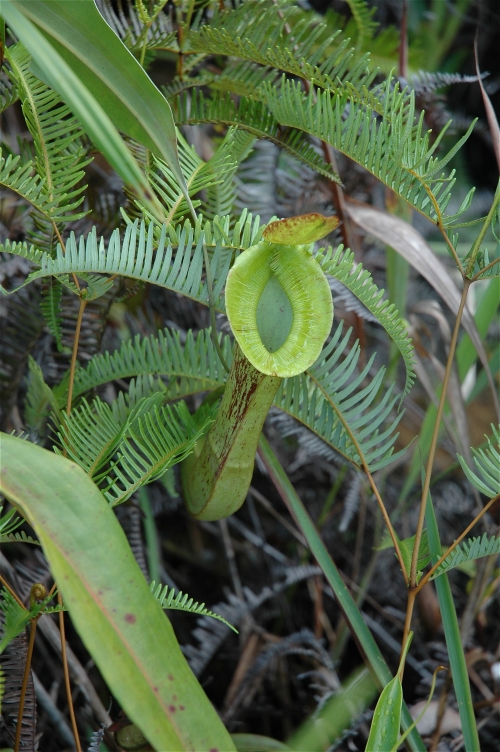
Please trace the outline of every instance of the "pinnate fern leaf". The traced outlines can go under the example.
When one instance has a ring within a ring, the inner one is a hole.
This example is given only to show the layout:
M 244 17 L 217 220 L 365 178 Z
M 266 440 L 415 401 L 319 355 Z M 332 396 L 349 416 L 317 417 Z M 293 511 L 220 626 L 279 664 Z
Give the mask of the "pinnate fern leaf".
M 53 594 L 48 595 L 45 599 L 37 603 L 29 610 L 21 607 L 17 601 L 5 587 L 0 594 L 0 609 L 3 613 L 4 617 L 4 630 L 2 639 L 0 641 L 0 655 L 11 641 L 25 629 L 30 620 L 41 614 L 57 613 L 62 610 L 65 610 L 63 606 L 58 605 L 50 607 L 46 604 L 53 598 Z
M 169 400 L 178 399 L 187 395 L 215 389 L 225 383 L 225 373 L 212 342 L 209 330 L 201 331 L 195 335 L 189 330 L 183 343 L 178 331 L 166 328 L 163 332 L 147 337 L 136 336 L 133 340 L 126 341 L 116 351 L 95 355 L 85 368 L 79 368 L 75 374 L 73 395 L 77 397 L 90 390 L 116 379 L 134 378 L 140 376 L 163 377 L 167 379 L 164 389 L 164 399 Z M 221 347 L 226 362 L 231 363 L 232 353 L 229 337 L 220 334 Z M 61 406 L 65 403 L 67 389 L 65 380 L 60 387 L 55 389 Z
M 360 469 L 366 465 L 372 471 L 387 465 L 401 453 L 393 454 L 394 444 L 397 438 L 396 427 L 403 414 L 396 411 L 398 396 L 393 394 L 393 386 L 389 387 L 380 401 L 376 401 L 386 371 L 382 367 L 369 381 L 366 386 L 362 386 L 371 369 L 374 356 L 360 372 L 355 373 L 360 354 L 359 342 L 355 344 L 341 361 L 342 356 L 348 344 L 350 330 L 343 335 L 343 326 L 341 322 L 330 341 L 315 364 L 304 374 L 283 381 L 276 396 L 274 404 L 311 430 L 348 461 Z M 395 417 L 388 418 L 395 412 Z
M 238 634 L 238 630 L 225 619 L 221 616 L 209 610 L 205 607 L 205 603 L 201 603 L 196 602 L 186 594 L 170 589 L 165 585 L 162 590 L 162 584 L 156 585 L 155 581 L 152 581 L 150 587 L 152 594 L 164 609 L 172 609 L 209 617 L 219 620 L 231 629 Z
M 54 338 L 59 351 L 62 351 L 62 314 L 61 310 L 62 290 L 62 285 L 56 278 L 49 278 L 42 289 L 42 297 L 40 307 L 46 323 L 47 327 Z
M 0 146 L 0 185 L 5 187 L 16 193 L 41 211 L 47 206 L 42 193 L 44 182 L 38 174 L 33 174 L 34 170 L 34 165 L 32 161 L 22 162 L 20 156 L 10 154 L 4 157 L 2 149 Z
M 430 578 L 432 580 L 449 571 L 467 562 L 475 560 L 482 557 L 500 553 L 500 537 L 494 536 L 489 537 L 485 532 L 482 537 L 467 539 L 457 546 L 442 563 Z
M 44 200 L 43 206 L 37 206 L 34 219 L 37 230 L 34 235 L 38 245 L 50 250 L 54 241 L 54 224 L 61 224 L 84 217 L 87 212 L 74 212 L 83 202 L 84 185 L 78 186 L 84 175 L 83 167 L 90 162 L 81 143 L 82 128 L 67 106 L 63 104 L 58 94 L 34 76 L 31 70 L 31 56 L 21 42 L 8 49 L 7 53 L 15 82 L 19 91 L 25 120 L 33 138 L 36 171 L 43 181 L 41 196 Z
M 290 75 L 307 80 L 311 83 L 345 93 L 347 81 L 352 95 L 356 96 L 363 88 L 368 89 L 375 75 L 368 70 L 368 56 L 358 56 L 350 46 L 348 39 L 343 38 L 340 30 L 333 34 L 327 24 L 319 22 L 308 13 L 295 6 L 281 7 L 279 14 L 276 5 L 268 0 L 249 0 L 236 9 L 216 13 L 210 24 L 188 33 L 187 40 L 191 50 L 206 54 L 226 55 L 280 70 Z M 288 33 L 287 24 L 292 30 Z
M 73 283 L 68 279 L 68 275 L 82 276 L 96 274 L 121 275 L 171 289 L 207 306 L 208 294 L 206 285 L 203 281 L 203 244 L 205 243 L 212 257 L 210 262 L 214 287 L 215 309 L 221 312 L 225 311 L 222 292 L 233 255 L 242 251 L 260 240 L 262 233 L 257 216 L 254 220 L 247 212 L 243 212 L 231 231 L 229 217 L 220 219 L 216 217 L 212 223 L 206 222 L 199 218 L 194 229 L 188 220 L 179 229 L 163 225 L 160 232 L 156 235 L 157 223 L 133 222 L 128 225 L 122 238 L 118 229 L 113 232 L 108 242 L 102 238 L 98 240 L 95 229 L 86 237 L 82 236 L 77 240 L 74 233 L 68 238 L 65 254 L 57 245 L 55 258 L 26 243 L 12 243 L 8 240 L 0 247 L 0 251 L 5 251 L 26 258 L 40 268 L 29 275 L 21 287 L 36 279 L 51 276 L 59 277 L 62 282 L 72 289 Z M 9 294 L 6 290 L 0 287 L 0 291 Z M 105 286 L 112 283 L 106 280 Z
M 497 428 L 492 424 L 493 441 L 487 437 L 487 447 L 484 449 L 472 449 L 473 458 L 478 472 L 474 473 L 469 467 L 463 457 L 457 455 L 459 461 L 467 477 L 474 487 L 487 496 L 492 497 L 500 493 L 500 426 Z
M 423 133 L 423 116 L 415 122 L 415 101 L 413 92 L 402 91 L 388 79 L 383 96 L 375 98 L 367 89 L 363 89 L 364 96 L 359 102 L 353 99 L 355 84 L 347 86 L 348 92 L 341 94 L 313 89 L 306 95 L 298 82 L 284 80 L 279 89 L 264 83 L 267 103 L 273 115 L 281 125 L 302 130 L 328 143 L 357 162 L 394 191 L 418 211 L 435 223 L 439 222 L 446 226 L 450 225 L 467 209 L 462 207 L 455 215 L 445 215 L 454 182 L 454 172 L 447 176 L 442 171 L 472 132 L 473 122 L 467 132 L 443 158 L 439 159 L 433 156 L 445 132 L 446 126 L 430 147 L 429 133 Z M 383 106 L 382 117 L 373 118 L 380 102 Z
M 9 106 L 18 100 L 19 96 L 17 88 L 8 74 L 6 67 L 6 62 L 5 60 L 0 71 L 0 114 L 4 112 Z
M 142 486 L 159 478 L 168 468 L 184 459 L 192 451 L 197 440 L 204 434 L 212 420 L 210 413 L 206 411 L 196 418 L 191 416 L 184 402 L 171 406 L 160 407 L 164 395 L 160 392 L 140 399 L 134 403 L 130 396 L 126 399 L 121 395 L 111 406 L 96 398 L 90 406 L 85 400 L 63 422 L 59 436 L 63 450 L 88 473 L 101 490 L 108 502 L 114 505 L 124 502 Z M 57 453 L 62 450 L 56 447 Z
M 383 299 L 384 289 L 379 290 L 372 280 L 370 273 L 359 264 L 354 265 L 354 255 L 349 249 L 345 250 L 341 244 L 334 252 L 330 247 L 327 251 L 322 251 L 317 258 L 324 272 L 339 280 L 362 302 L 381 324 L 398 348 L 403 358 L 406 368 L 406 380 L 403 393 L 403 397 L 408 393 L 415 379 L 414 367 L 413 346 L 411 340 L 406 330 L 405 325 L 394 305 Z
M 178 97 L 177 108 L 177 123 L 184 124 L 211 123 L 237 127 L 259 138 L 265 139 L 284 149 L 295 158 L 325 177 L 340 184 L 340 177 L 324 159 L 316 152 L 305 134 L 295 128 L 282 128 L 265 103 L 242 96 L 237 105 L 230 94 L 218 95 L 213 98 L 206 98 L 201 91 L 194 90 L 190 96 L 182 94 Z

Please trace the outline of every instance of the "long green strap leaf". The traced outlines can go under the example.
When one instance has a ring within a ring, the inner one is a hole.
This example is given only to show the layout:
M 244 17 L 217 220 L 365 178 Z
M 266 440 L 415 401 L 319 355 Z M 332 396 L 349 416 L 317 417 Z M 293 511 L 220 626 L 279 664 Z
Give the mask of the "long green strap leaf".
M 445 573 L 435 580 L 436 591 L 440 608 L 454 686 L 462 727 L 466 752 L 477 752 L 480 748 L 467 668 L 456 611 L 447 574 Z M 433 564 L 441 557 L 442 550 L 438 527 L 432 500 L 429 493 L 426 508 L 426 523 L 430 550 L 433 555 Z
M 136 562 L 125 535 L 114 514 L 95 485 L 75 463 L 13 436 L 1 434 L 2 463 L 1 492 L 22 512 L 37 534 L 76 628 L 113 694 L 127 715 L 138 726 L 155 749 L 165 752 L 224 750 L 228 752 L 235 749 L 230 737 L 183 656 L 172 628 L 159 603 L 154 599 Z
M 295 517 L 300 529 L 306 540 L 311 551 L 332 589 L 353 637 L 365 659 L 366 663 L 380 688 L 384 687 L 392 680 L 392 676 L 376 643 L 352 597 L 343 581 L 338 569 L 329 554 L 304 506 L 265 437 L 261 435 L 259 442 L 259 453 L 281 497 Z M 418 732 L 414 729 L 408 737 L 408 743 L 413 752 L 424 752 L 425 748 Z M 413 721 L 405 704 L 403 702 L 402 725 L 405 730 Z

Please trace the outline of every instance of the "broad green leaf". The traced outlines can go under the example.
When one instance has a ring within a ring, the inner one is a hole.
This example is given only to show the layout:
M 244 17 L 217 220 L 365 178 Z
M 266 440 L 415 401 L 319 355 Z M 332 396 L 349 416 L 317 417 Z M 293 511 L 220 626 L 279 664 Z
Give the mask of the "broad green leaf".
M 168 103 L 139 64 L 100 15 L 93 1 L 65 2 L 61 0 L 3 0 L 2 14 L 9 25 L 29 50 L 36 66 L 36 73 L 62 96 L 84 127 L 90 137 L 127 184 L 135 188 L 144 202 L 152 208 L 153 197 L 140 167 L 119 135 L 118 130 L 140 142 L 165 160 L 183 188 L 187 191 L 178 158 L 174 120 Z M 155 214 L 162 211 L 156 203 Z
M 155 749 L 165 752 L 223 750 L 234 750 L 234 745 L 183 656 L 169 621 L 152 595 L 131 551 L 123 531 L 114 514 L 95 485 L 75 463 L 13 436 L 2 434 L 2 492 L 23 514 L 36 531 L 76 628 L 113 694 L 127 715 L 141 730 Z

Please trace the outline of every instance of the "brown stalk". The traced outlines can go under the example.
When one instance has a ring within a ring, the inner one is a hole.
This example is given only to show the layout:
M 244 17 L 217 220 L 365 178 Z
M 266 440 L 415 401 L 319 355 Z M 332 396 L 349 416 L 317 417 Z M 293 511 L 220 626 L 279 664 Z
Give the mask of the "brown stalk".
M 22 723 L 25 701 L 31 666 L 37 624 L 38 620 L 42 614 L 41 613 L 30 619 L 30 635 L 29 639 L 24 672 L 19 702 L 14 748 L 14 752 L 19 752 L 22 729 Z M 36 601 L 42 600 L 46 597 L 47 593 L 45 586 L 40 583 L 36 583 L 31 587 L 30 594 L 30 611 L 34 608 Z M 24 610 L 25 606 L 21 604 Z
M 443 382 L 441 395 L 437 411 L 425 474 L 414 546 L 410 568 L 406 616 L 402 642 L 403 650 L 410 630 L 415 601 L 419 589 L 417 585 L 417 568 L 418 554 L 423 531 L 427 501 L 430 485 L 433 465 L 436 452 L 440 426 L 447 395 L 448 388 L 459 332 L 462 314 L 465 306 L 468 290 L 471 283 L 470 279 L 464 278 L 464 286 L 452 336 L 449 351 Z
M 68 663 L 66 653 L 65 625 L 64 624 L 64 612 L 60 611 L 58 615 L 59 619 L 59 625 L 61 640 L 61 653 L 64 678 L 66 692 L 71 723 L 76 748 L 77 752 L 82 752 L 74 710 L 72 697 Z M 59 605 L 63 605 L 62 597 L 60 593 L 58 593 L 58 601 Z
M 450 347 L 443 382 L 441 395 L 438 407 L 426 469 L 418 522 L 415 537 L 415 545 L 412 557 L 410 572 L 410 588 L 416 588 L 417 564 L 418 554 L 423 530 L 427 500 L 431 479 L 432 471 L 442 416 L 447 396 L 448 386 L 452 368 L 459 332 L 462 314 L 464 309 L 471 280 L 465 279 L 460 303 L 450 344 Z

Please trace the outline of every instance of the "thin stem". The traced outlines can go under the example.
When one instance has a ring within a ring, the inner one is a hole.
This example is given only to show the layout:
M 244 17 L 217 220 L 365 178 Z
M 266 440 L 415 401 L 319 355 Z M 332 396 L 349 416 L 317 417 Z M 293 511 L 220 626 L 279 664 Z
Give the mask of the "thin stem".
M 475 282 L 481 279 L 483 274 L 486 272 L 496 264 L 500 263 L 500 259 L 497 258 L 491 262 L 485 267 L 479 271 L 478 272 L 471 280 L 471 282 Z
M 468 292 L 471 282 L 469 279 L 465 279 L 461 298 L 453 332 L 443 381 L 442 390 L 438 407 L 434 427 L 427 463 L 424 483 L 422 494 L 418 521 L 415 536 L 415 540 L 410 569 L 410 588 L 416 588 L 418 554 L 423 530 L 428 492 L 429 492 L 432 471 L 439 433 L 440 426 L 447 395 L 449 381 L 456 348 L 462 315 L 465 305 Z
M 20 606 L 22 609 L 27 610 L 25 605 L 22 602 L 15 592 L 1 574 L 0 575 L 0 581 L 2 584 L 8 591 Z
M 411 627 L 411 623 L 412 619 L 416 596 L 417 593 L 415 589 L 409 588 L 408 590 L 407 607 L 406 612 L 405 623 L 403 632 L 401 654 L 402 655 Z
M 73 391 L 79 341 L 83 317 L 87 302 L 84 298 L 80 298 L 79 309 L 75 333 L 70 369 L 66 412 L 69 417 L 71 412 Z
M 322 392 L 333 408 L 355 447 L 361 462 L 364 471 L 367 477 L 389 532 L 403 575 L 406 576 L 406 570 L 396 534 L 393 528 L 389 515 L 376 485 L 358 441 L 341 412 L 337 410 L 330 397 L 318 381 L 313 379 L 314 382 Z
M 418 584 L 415 589 L 415 593 L 418 593 L 421 589 L 432 576 L 438 568 L 443 562 L 461 542 L 465 537 L 481 518 L 490 508 L 494 503 L 500 499 L 500 494 L 498 494 L 490 500 L 463 532 L 449 547 L 445 552 L 433 566 L 425 575 Z
M 465 276 L 468 276 L 472 273 L 477 255 L 480 249 L 481 244 L 484 239 L 486 232 L 492 221 L 498 205 L 500 201 L 500 182 L 499 182 L 490 210 L 482 226 L 478 236 L 472 247 L 465 272 Z
M 14 747 L 14 752 L 19 752 L 20 743 L 21 739 L 23 714 L 28 682 L 31 668 L 31 663 L 37 624 L 39 616 L 38 616 L 30 620 L 30 624 L 31 628 L 26 659 L 25 667 L 22 684 L 19 702 L 16 731 Z
M 439 214 L 439 219 L 437 225 L 451 253 L 460 272 L 464 277 L 464 271 L 460 259 L 457 254 L 456 250 L 447 234 L 446 230 L 442 224 L 441 218 Z
M 73 733 L 77 752 L 82 752 L 74 710 L 72 698 L 68 664 L 66 652 L 65 626 L 64 623 L 64 612 L 60 611 L 58 615 L 59 619 L 59 625 L 61 641 L 61 655 L 64 677 L 65 686 L 71 723 Z M 58 602 L 62 607 L 63 603 L 61 594 L 58 592 Z
M 61 246 L 63 253 L 65 253 L 66 252 L 65 245 L 63 241 L 62 237 L 56 223 L 52 220 L 52 226 L 55 233 Z

